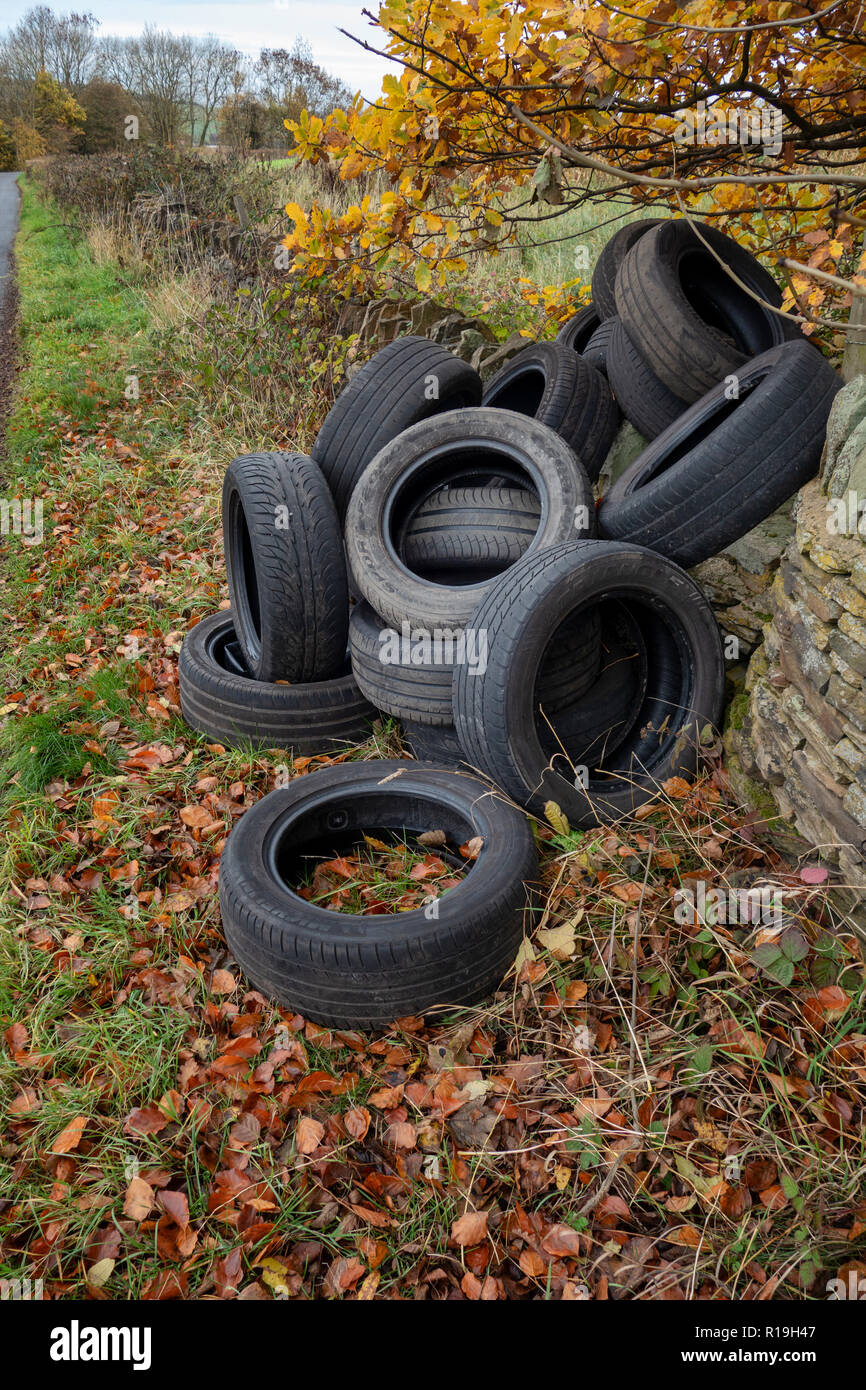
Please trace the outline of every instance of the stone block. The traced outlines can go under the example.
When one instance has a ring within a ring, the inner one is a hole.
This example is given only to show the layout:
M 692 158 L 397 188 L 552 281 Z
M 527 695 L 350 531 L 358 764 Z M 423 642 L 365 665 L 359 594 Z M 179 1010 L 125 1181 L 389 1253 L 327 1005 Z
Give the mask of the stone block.
M 830 743 L 836 741 L 807 705 L 798 689 L 791 684 L 780 696 L 779 705 L 790 728 L 794 728 L 814 750 L 823 750 L 828 767 L 835 775 L 844 774 L 844 766 L 835 759 L 830 750 Z M 834 732 L 842 736 L 843 723 L 835 716 Z
M 862 684 L 862 680 L 858 673 L 852 668 L 835 652 L 831 650 L 830 655 L 830 661 L 833 668 L 842 678 L 848 684 L 856 690 L 860 689 Z
M 795 820 L 802 832 L 815 844 L 827 844 L 829 831 L 840 846 L 847 845 L 855 854 L 862 854 L 866 845 L 866 830 L 849 812 L 843 802 L 814 775 L 803 753 L 798 751 L 791 756 L 791 777 L 785 786 L 795 804 Z M 856 784 L 852 783 L 847 790 L 846 798 Z
M 837 654 L 849 668 L 853 669 L 861 677 L 866 678 L 866 647 L 847 636 L 844 631 L 836 630 L 831 632 L 829 643 L 830 651 Z
M 834 757 L 845 764 L 854 780 L 866 788 L 866 750 L 859 748 L 848 736 L 844 736 L 834 745 L 832 750 Z
M 828 494 L 832 497 L 843 498 L 847 492 L 852 492 L 862 501 L 866 501 L 866 419 L 861 419 L 840 449 L 828 488 Z
M 836 395 L 828 418 L 822 480 L 824 489 L 830 496 L 841 496 L 848 483 L 847 478 L 842 479 L 837 466 L 840 456 L 851 436 L 866 419 L 866 378 L 857 375 Z
M 835 673 L 831 677 L 826 690 L 826 700 L 856 726 L 866 732 L 866 690 L 855 691 Z
M 856 782 L 850 784 L 843 799 L 843 805 L 846 812 L 861 826 L 866 828 L 866 790 Z
M 858 560 L 862 558 L 863 542 L 859 537 L 836 533 L 832 528 L 834 511 L 831 500 L 824 495 L 816 481 L 808 484 L 800 491 L 795 511 L 796 537 L 797 547 L 819 568 L 829 573 L 850 574 Z
M 840 616 L 838 623 L 838 629 L 860 647 L 866 650 L 866 623 L 844 611 Z

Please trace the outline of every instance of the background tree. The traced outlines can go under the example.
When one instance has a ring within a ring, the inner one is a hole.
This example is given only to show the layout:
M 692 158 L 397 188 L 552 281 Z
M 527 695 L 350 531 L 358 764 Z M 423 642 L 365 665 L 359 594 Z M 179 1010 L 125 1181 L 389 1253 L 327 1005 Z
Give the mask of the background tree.
M 200 147 L 205 144 L 208 130 L 217 112 L 226 100 L 231 89 L 233 76 L 242 63 L 242 55 L 213 36 L 208 36 L 203 39 L 192 41 L 195 58 L 195 70 L 194 101 L 200 125 L 197 142 Z M 193 138 L 194 121 L 190 121 L 190 142 L 197 143 Z
M 172 34 L 152 26 L 146 26 L 141 36 L 126 40 L 130 66 L 128 80 L 124 85 L 137 96 L 154 139 L 161 145 L 172 146 L 179 143 L 185 120 L 184 42 Z
M 99 56 L 98 20 L 90 13 L 72 13 L 55 17 L 50 30 L 46 70 L 77 97 L 94 75 Z
M 269 125 L 267 109 L 247 89 L 234 92 L 221 109 L 218 117 L 220 142 L 243 154 L 267 144 Z
M 273 143 L 286 141 L 284 127 L 286 120 L 297 120 L 304 110 L 315 116 L 326 117 L 336 106 L 348 106 L 353 95 L 341 80 L 326 71 L 314 61 L 312 49 L 306 40 L 299 37 L 291 50 L 281 49 L 263 49 L 255 66 L 254 79 L 259 96 L 268 111 L 269 122 L 273 129 Z
M 125 148 L 127 144 L 124 133 L 126 117 L 131 114 L 139 115 L 135 101 L 125 89 L 117 83 L 95 77 L 79 92 L 79 101 L 85 112 L 86 119 L 83 129 L 73 143 L 77 153 L 90 154 Z
M 835 271 L 866 222 L 866 87 L 862 79 L 866 54 L 866 12 L 858 0 L 815 0 L 793 6 L 750 0 L 733 8 L 704 0 L 678 6 L 666 0 L 580 5 L 551 0 L 386 0 L 375 17 L 381 40 L 362 46 L 400 62 L 402 72 L 384 77 L 382 99 L 371 107 L 358 102 L 324 119 L 307 112 L 291 126 L 302 158 L 334 162 L 346 182 L 384 173 L 392 187 L 376 202 L 361 200 L 340 217 L 327 207 L 290 209 L 296 228 L 286 241 L 309 274 L 332 274 L 348 289 L 367 283 L 374 270 L 413 276 L 422 290 L 465 266 L 467 254 L 514 245 L 523 221 L 537 218 L 540 201 L 555 239 L 557 218 L 586 202 L 609 202 L 609 216 L 636 202 L 736 226 L 739 239 L 778 262 L 810 259 L 809 275 L 784 266 L 793 311 L 817 324 L 830 286 L 814 272 Z

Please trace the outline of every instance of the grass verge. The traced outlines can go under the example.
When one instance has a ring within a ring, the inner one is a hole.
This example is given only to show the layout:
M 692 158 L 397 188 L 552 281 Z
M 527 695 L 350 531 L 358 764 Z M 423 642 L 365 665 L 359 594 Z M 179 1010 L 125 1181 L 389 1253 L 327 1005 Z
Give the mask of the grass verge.
M 720 771 L 695 788 L 670 783 L 651 812 L 629 826 L 587 834 L 541 826 L 546 912 L 500 992 L 486 1008 L 400 1022 L 384 1037 L 330 1032 L 277 1009 L 248 985 L 225 952 L 215 894 L 220 853 L 233 822 L 282 775 L 305 775 L 318 760 L 225 750 L 194 735 L 179 721 L 176 658 L 186 628 L 225 600 L 218 516 L 221 469 L 245 441 L 215 430 L 153 346 L 146 279 L 91 249 L 26 187 L 19 255 L 23 365 L 9 429 L 6 494 L 43 505 L 43 536 L 4 536 L 3 810 L 7 823 L 0 939 L 0 1107 L 0 1276 L 42 1277 L 49 1297 L 513 1299 L 825 1298 L 827 1279 L 866 1258 L 863 1116 L 866 1076 L 861 969 L 853 935 L 831 915 L 821 884 L 729 799 Z M 757 886 L 784 895 L 782 917 L 770 926 L 731 913 L 729 893 Z M 386 727 L 353 757 L 400 752 L 396 733 Z M 709 915 L 690 908 L 699 883 L 727 894 Z

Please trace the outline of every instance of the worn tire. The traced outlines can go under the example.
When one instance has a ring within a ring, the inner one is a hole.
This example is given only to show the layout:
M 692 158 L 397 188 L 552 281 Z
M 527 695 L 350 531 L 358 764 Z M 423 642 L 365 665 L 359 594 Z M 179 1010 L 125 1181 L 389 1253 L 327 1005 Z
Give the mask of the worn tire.
M 744 366 L 751 358 L 792 338 L 804 341 L 793 321 L 782 317 L 748 296 L 700 242 L 689 222 L 679 219 L 662 223 L 636 242 L 622 261 L 616 280 L 616 308 L 630 337 L 653 372 L 675 396 L 691 403 Z M 716 228 L 699 223 L 699 233 L 745 285 L 772 306 L 781 305 L 781 293 L 774 280 L 751 253 Z
M 651 441 L 668 428 L 688 409 L 688 404 L 672 393 L 647 364 L 629 336 L 621 320 L 616 319 L 612 330 L 607 355 L 607 375 L 618 405 L 625 417 L 646 440 Z
M 691 777 L 697 768 L 701 736 L 706 726 L 717 727 L 723 706 L 725 671 L 719 630 L 710 605 L 694 581 L 669 560 L 634 545 L 588 541 L 567 543 L 523 558 L 499 579 L 473 616 L 473 623 L 487 628 L 490 654 L 485 673 L 469 681 L 459 669 L 453 683 L 455 726 L 468 763 L 482 771 L 515 800 L 542 815 L 549 800 L 558 805 L 573 825 L 585 826 L 628 815 L 655 797 L 667 777 Z M 540 743 L 533 694 L 540 662 L 564 619 L 595 605 L 621 601 L 639 624 L 647 656 L 647 684 L 641 708 L 631 733 L 614 752 L 589 771 L 588 786 L 561 774 Z
M 405 534 L 404 553 L 406 565 L 419 574 L 460 570 L 494 573 L 518 560 L 531 543 L 540 522 L 540 503 L 534 494 L 521 488 L 489 484 L 473 487 L 443 487 L 426 499 L 415 513 Z
M 353 608 L 350 625 L 350 650 L 353 674 L 362 693 L 376 708 L 417 725 L 445 727 L 453 724 L 452 701 L 453 676 L 457 665 L 450 650 L 440 650 L 440 661 L 422 664 L 411 661 L 413 629 L 409 629 L 406 642 L 401 642 L 402 635 L 377 616 L 369 604 L 362 602 Z M 599 622 L 592 619 L 564 632 L 555 650 L 549 654 L 539 675 L 539 697 L 551 715 L 575 703 L 592 687 L 600 671 L 602 656 Z M 465 641 L 472 670 L 487 660 L 487 648 L 482 636 L 473 632 L 471 628 L 453 628 L 454 644 Z M 400 661 L 383 662 L 383 633 L 391 638 L 390 647 L 398 646 Z
M 589 304 L 581 309 L 567 320 L 560 329 L 556 336 L 555 341 L 581 355 L 601 322 L 601 317 L 593 304 Z
M 661 225 L 662 219 L 644 218 L 625 224 L 608 239 L 599 256 L 592 275 L 592 301 L 602 321 L 617 314 L 615 287 L 618 270 L 624 258 L 639 239 L 655 227 Z
M 202 620 L 185 635 L 179 659 L 179 685 L 181 709 L 186 724 L 228 747 L 250 744 L 263 747 L 291 749 L 296 755 L 315 755 L 367 739 L 377 712 L 363 696 L 348 670 L 330 680 L 305 684 L 267 684 L 251 678 L 236 638 L 232 611 L 221 611 Z
M 789 342 L 760 355 L 739 372 L 739 399 L 728 401 L 724 384 L 715 387 L 645 449 L 603 497 L 598 520 L 603 537 L 647 546 L 688 568 L 713 555 L 752 529 L 817 473 L 831 405 L 842 384 L 841 378 L 812 346 L 804 342 Z
M 639 717 L 646 691 L 648 671 L 648 656 L 639 625 L 632 619 L 625 605 L 610 605 L 604 623 L 599 622 L 601 659 L 598 675 L 586 692 L 557 711 L 551 708 L 539 683 L 537 690 L 538 713 L 536 722 L 542 747 L 556 768 L 563 759 L 561 770 L 578 765 L 593 766 L 612 756 L 631 733 Z
M 231 951 L 253 985 L 287 1008 L 323 1025 L 339 1028 L 370 1028 L 440 1007 L 472 1004 L 493 992 L 516 957 L 539 865 L 527 818 L 474 777 L 414 762 L 390 760 L 331 767 L 294 780 L 289 787 L 271 793 L 246 812 L 231 833 L 220 863 L 219 892 L 223 928 Z M 397 833 L 409 838 L 432 829 L 444 830 L 451 854 L 470 837 L 480 836 L 485 843 L 462 880 L 437 900 L 438 916 L 427 915 L 423 907 L 400 913 L 358 916 L 332 911 L 305 900 L 292 890 L 303 852 L 334 852 L 362 840 L 363 835 Z
M 404 737 L 408 744 L 414 757 L 420 761 L 429 761 L 444 767 L 460 768 L 461 764 L 465 765 L 463 754 L 453 723 L 434 726 L 414 723 L 408 720 L 402 722 Z
M 410 335 L 396 338 L 372 357 L 347 384 L 328 413 L 312 449 L 312 457 L 319 465 L 330 487 L 340 518 L 345 514 L 352 491 L 365 467 L 384 446 L 417 422 L 457 408 L 479 405 L 483 389 L 478 373 L 445 348 L 426 339 Z M 435 377 L 438 383 L 438 397 L 429 399 L 429 379 Z
M 485 384 L 482 406 L 510 411 L 532 418 L 554 430 L 573 448 L 591 480 L 596 479 L 618 429 L 620 416 L 603 373 L 571 349 L 559 342 L 541 342 L 528 345 L 504 366 Z
M 620 321 L 614 316 L 603 321 L 592 335 L 584 351 L 581 355 L 583 360 L 593 366 L 605 376 L 609 376 L 607 369 L 607 362 L 611 338 L 615 325 Z
M 237 638 L 253 679 L 265 682 L 284 680 L 301 683 L 332 678 L 344 666 L 348 629 L 348 587 L 341 528 L 330 492 L 318 466 L 305 455 L 289 453 L 262 453 L 237 457 L 228 467 L 223 481 L 222 506 L 225 560 Z
M 526 553 L 531 554 L 568 537 L 595 533 L 595 507 L 591 485 L 584 469 L 564 440 L 538 421 L 504 411 L 484 407 L 453 412 L 414 426 L 384 448 L 366 469 L 351 500 L 346 523 L 347 550 L 353 579 L 376 612 L 398 629 L 404 620 L 423 628 L 465 626 L 491 580 L 456 586 L 441 585 L 412 573 L 403 561 L 403 535 L 418 507 L 444 485 L 501 475 L 521 488 L 533 487 L 541 502 L 541 523 Z
M 454 665 L 452 660 L 422 665 L 382 662 L 382 634 L 390 630 L 388 624 L 379 618 L 368 603 L 362 602 L 353 607 L 350 623 L 350 651 L 353 675 L 361 691 L 376 707 L 401 719 L 408 719 L 420 725 L 445 726 L 452 724 L 452 708 L 451 695 Z

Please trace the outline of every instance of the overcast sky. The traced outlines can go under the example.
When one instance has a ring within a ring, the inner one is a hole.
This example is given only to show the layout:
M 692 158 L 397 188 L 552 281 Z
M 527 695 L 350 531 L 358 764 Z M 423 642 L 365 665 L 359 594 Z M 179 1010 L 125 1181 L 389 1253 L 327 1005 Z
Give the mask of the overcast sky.
M 361 15 L 365 6 L 375 13 L 377 6 L 374 0 L 182 0 L 178 3 L 150 0 L 145 5 L 131 0 L 75 0 L 71 4 L 57 3 L 49 6 L 57 13 L 89 11 L 100 21 L 99 34 L 134 36 L 148 23 L 179 33 L 201 36 L 210 33 L 255 58 L 262 47 L 291 47 L 297 35 L 308 39 L 318 63 L 344 80 L 353 91 L 360 89 L 367 98 L 379 96 L 381 77 L 389 66 L 377 56 L 369 54 L 339 32 L 340 27 L 381 47 L 382 34 Z M 5 0 L 0 8 L 0 31 L 13 26 L 32 5 L 33 1 Z

